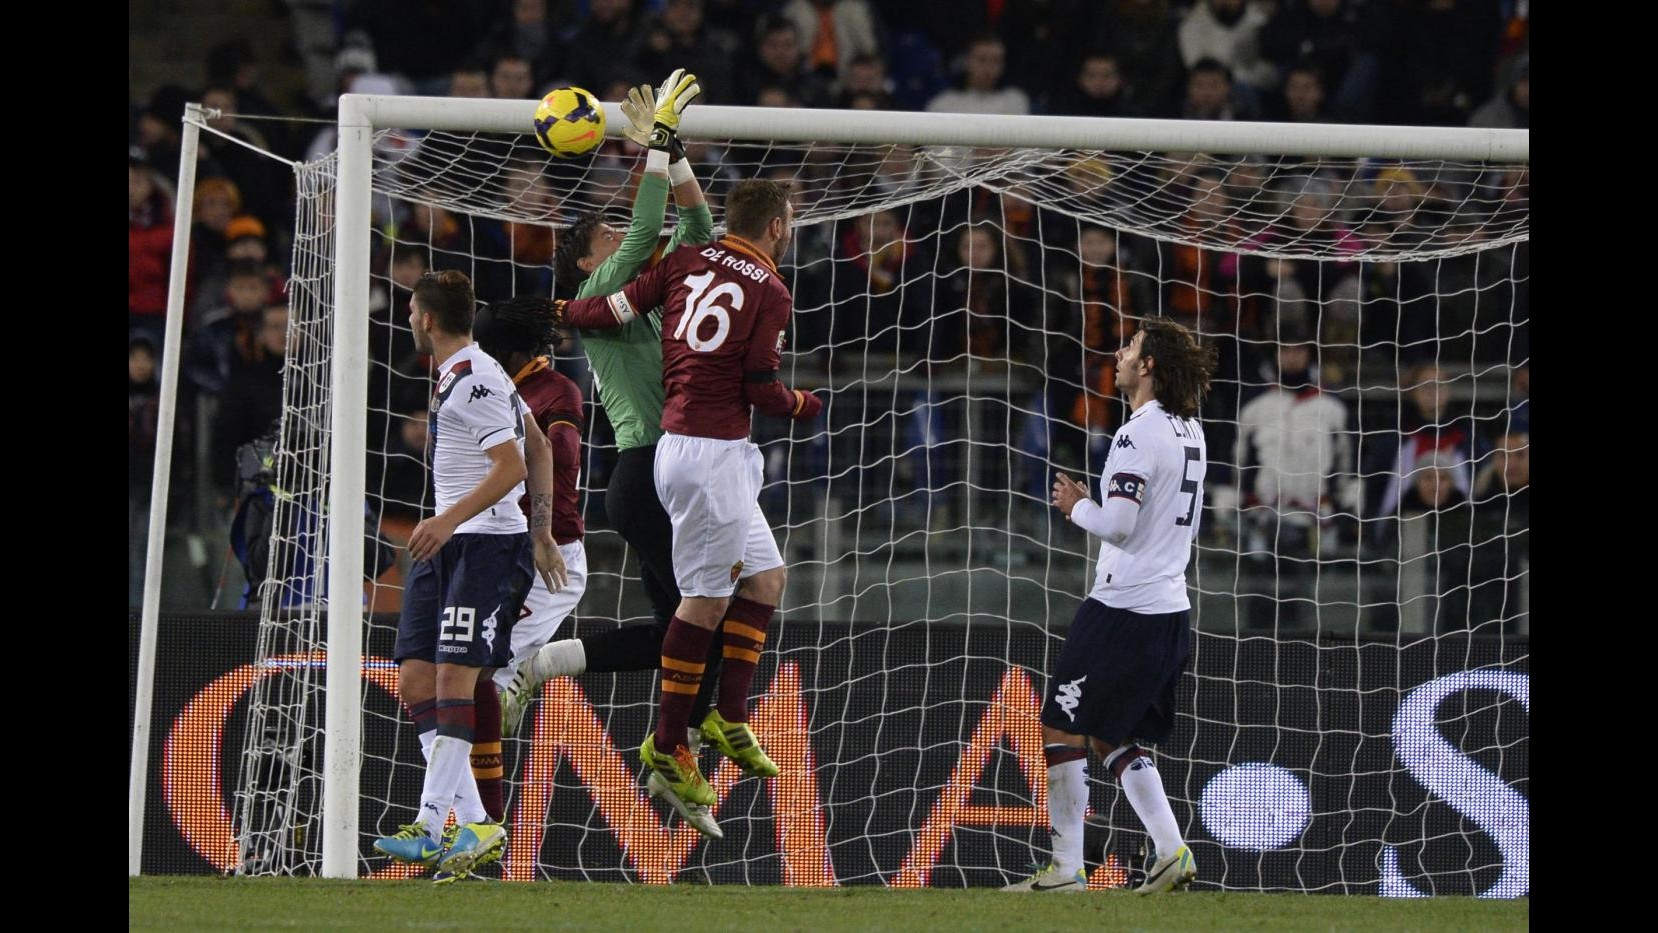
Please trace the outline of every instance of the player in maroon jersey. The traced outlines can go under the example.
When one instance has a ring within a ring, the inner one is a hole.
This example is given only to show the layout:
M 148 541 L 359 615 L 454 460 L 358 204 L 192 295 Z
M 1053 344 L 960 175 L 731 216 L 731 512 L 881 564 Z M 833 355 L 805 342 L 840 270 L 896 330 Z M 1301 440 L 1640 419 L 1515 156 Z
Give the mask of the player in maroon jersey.
M 583 398 L 578 385 L 549 366 L 551 346 L 556 339 L 554 305 L 547 299 L 519 297 L 490 303 L 475 316 L 472 335 L 481 349 L 501 365 L 552 448 L 554 487 L 551 505 L 551 531 L 568 576 L 568 584 L 554 594 L 540 579 L 532 585 L 511 634 L 511 663 L 496 670 L 492 679 L 480 679 L 475 692 L 476 731 L 471 764 L 482 801 L 492 820 L 502 821 L 504 763 L 502 757 L 498 688 L 505 688 L 523 662 L 553 638 L 562 621 L 572 613 L 584 592 L 587 573 L 583 521 L 578 508 L 578 495 Z M 519 504 L 530 515 L 531 504 L 527 494 Z
M 646 737 L 640 751 L 650 770 L 648 787 L 685 814 L 685 803 L 711 807 L 716 799 L 684 741 L 689 710 L 700 685 L 708 643 L 720 628 L 724 642 L 719 701 L 702 724 L 704 738 L 750 773 L 770 777 L 778 772 L 747 726 L 749 690 L 770 621 L 785 589 L 786 571 L 774 537 L 757 501 L 764 474 L 760 449 L 749 441 L 752 410 L 804 420 L 816 417 L 823 405 L 816 395 L 782 385 L 777 372 L 793 300 L 775 265 L 789 247 L 793 214 L 788 187 L 773 181 L 747 180 L 734 186 L 725 200 L 728 235 L 712 244 L 682 246 L 617 293 L 567 302 L 562 309 L 564 323 L 581 328 L 616 327 L 661 306 L 665 402 L 655 463 L 656 489 L 673 522 L 673 570 L 683 598 L 663 642 L 660 710 L 654 734 Z

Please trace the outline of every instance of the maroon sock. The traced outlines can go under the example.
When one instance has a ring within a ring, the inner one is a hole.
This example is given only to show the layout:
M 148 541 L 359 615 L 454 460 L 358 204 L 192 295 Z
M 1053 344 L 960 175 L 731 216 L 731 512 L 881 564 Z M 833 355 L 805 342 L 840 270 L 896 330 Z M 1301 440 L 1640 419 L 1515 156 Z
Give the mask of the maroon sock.
M 503 822 L 504 808 L 503 788 L 504 769 L 501 738 L 501 711 L 496 687 L 491 678 L 480 676 L 475 689 L 474 697 L 476 726 L 471 755 L 471 767 L 482 803 L 491 820 L 498 823 Z
M 678 747 L 686 744 L 686 733 L 690 712 L 701 684 L 706 664 L 705 659 L 714 631 L 698 627 L 675 616 L 671 620 L 661 646 L 661 692 L 659 713 L 655 736 L 655 746 L 660 753 L 671 753 Z
M 750 689 L 765 641 L 766 630 L 776 608 L 737 596 L 726 612 L 721 631 L 724 642 L 718 709 L 721 716 L 729 722 L 747 722 Z
M 439 699 L 436 704 L 437 736 L 458 738 L 470 744 L 474 741 L 476 721 L 474 700 L 468 699 Z
M 405 706 L 406 711 L 416 728 L 417 733 L 435 732 L 437 728 L 436 704 L 436 698 Z

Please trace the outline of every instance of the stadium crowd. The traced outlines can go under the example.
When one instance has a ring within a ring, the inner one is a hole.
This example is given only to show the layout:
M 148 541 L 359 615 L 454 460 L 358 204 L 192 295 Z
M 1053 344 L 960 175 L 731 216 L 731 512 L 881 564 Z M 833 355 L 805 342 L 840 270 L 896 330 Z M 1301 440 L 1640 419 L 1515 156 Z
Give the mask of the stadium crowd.
M 1287 207 L 1265 236 L 1290 237 L 1334 261 L 1268 259 L 1088 224 L 1012 195 L 977 190 L 802 229 L 794 251 L 795 349 L 829 379 L 881 359 L 945 376 L 964 359 L 1051 374 L 992 419 L 932 388 L 835 397 L 832 417 L 842 424 L 877 425 L 884 405 L 894 449 L 939 446 L 946 454 L 861 467 L 847 483 L 879 499 L 897 480 L 930 492 L 966 479 L 981 491 L 1041 494 L 1053 463 L 1097 468 L 1123 412 L 1112 388 L 1112 356 L 1144 314 L 1168 314 L 1221 344 L 1222 372 L 1204 414 L 1211 452 L 1212 510 L 1203 540 L 1240 555 L 1247 625 L 1313 625 L 1311 588 L 1331 560 L 1398 560 L 1415 516 L 1431 516 L 1427 552 L 1438 580 L 1437 628 L 1511 623 L 1529 526 L 1529 244 L 1412 263 L 1343 258 L 1368 243 L 1402 241 L 1464 219 L 1480 236 L 1490 213 L 1467 217 L 1468 205 L 1528 198 L 1523 172 L 1457 182 L 1414 167 L 1367 167 L 1363 176 L 1276 172 L 1272 163 L 1244 160 L 1190 170 L 1178 187 L 1193 231 L 1272 194 Z M 214 129 L 288 159 L 317 159 L 333 148 L 333 129 L 257 116 L 330 117 L 342 91 L 533 99 L 571 82 L 618 101 L 628 86 L 683 66 L 700 77 L 708 104 L 1525 128 L 1529 126 L 1529 5 L 1521 0 L 1105 0 L 520 0 L 478 4 L 357 0 L 329 28 L 332 45 L 308 61 L 316 99 L 280 107 L 262 94 L 250 45 L 233 41 L 210 50 L 204 69 L 129 105 L 129 444 L 131 568 L 141 564 L 144 506 L 149 496 L 181 117 L 187 100 L 219 110 Z M 237 495 L 236 450 L 265 433 L 281 410 L 294 194 L 290 169 L 227 138 L 203 133 L 194 208 L 177 448 L 174 488 L 207 488 L 207 497 L 174 496 L 173 522 L 221 522 Z M 390 439 L 378 486 L 388 515 L 421 501 L 425 363 L 398 331 L 415 280 L 464 256 L 482 296 L 549 287 L 556 230 L 409 208 L 376 251 L 375 358 L 398 375 L 375 401 L 389 416 L 370 436 Z M 865 432 L 849 431 L 815 441 L 772 480 L 821 481 L 829 461 L 858 463 Z M 1014 450 L 1006 483 L 966 474 L 968 421 L 976 440 Z M 717 205 L 720 177 L 743 152 L 693 148 Z M 594 447 L 603 448 L 608 425 L 594 417 Z M 586 485 L 603 488 L 602 461 Z

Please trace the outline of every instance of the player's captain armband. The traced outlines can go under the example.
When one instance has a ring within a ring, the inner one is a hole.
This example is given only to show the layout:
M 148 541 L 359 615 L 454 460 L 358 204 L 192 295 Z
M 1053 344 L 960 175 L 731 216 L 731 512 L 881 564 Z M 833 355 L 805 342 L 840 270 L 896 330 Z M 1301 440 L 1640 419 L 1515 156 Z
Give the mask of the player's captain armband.
M 626 294 L 621 291 L 608 296 L 607 301 L 613 313 L 620 324 L 625 324 L 635 319 L 638 315 Z
M 1130 499 L 1138 505 L 1143 503 L 1146 483 L 1142 477 L 1128 473 L 1116 473 L 1111 476 L 1107 488 L 1107 498 L 1121 498 Z

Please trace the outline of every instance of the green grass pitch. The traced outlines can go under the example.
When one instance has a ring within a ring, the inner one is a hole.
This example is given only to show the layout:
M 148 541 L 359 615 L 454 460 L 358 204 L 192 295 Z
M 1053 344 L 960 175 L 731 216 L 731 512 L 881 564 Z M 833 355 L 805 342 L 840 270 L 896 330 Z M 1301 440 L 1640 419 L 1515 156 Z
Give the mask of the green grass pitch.
M 361 882 L 282 878 L 142 877 L 129 880 L 129 928 L 170 930 L 271 928 L 318 929 L 612 929 L 772 931 L 901 930 L 1193 930 L 1523 930 L 1529 927 L 1529 900 L 1497 901 L 1462 898 L 1395 900 L 1356 896 L 1187 892 L 1149 897 L 1116 892 L 1069 895 L 1006 894 L 985 889 L 902 891 L 864 885 L 824 891 L 766 887 L 655 886 L 571 882 L 509 883 L 476 880 L 438 888 L 427 881 Z

